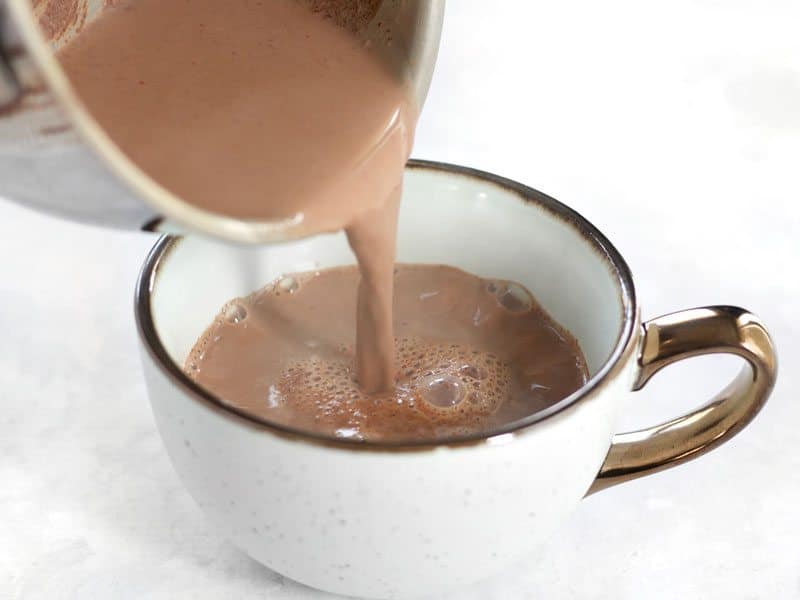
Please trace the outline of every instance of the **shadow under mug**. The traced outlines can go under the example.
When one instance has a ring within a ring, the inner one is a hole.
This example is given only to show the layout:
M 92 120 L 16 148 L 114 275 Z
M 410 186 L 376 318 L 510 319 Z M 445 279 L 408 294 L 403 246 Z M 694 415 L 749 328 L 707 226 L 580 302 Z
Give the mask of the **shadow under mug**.
M 486 434 L 436 443 L 362 443 L 312 435 L 241 414 L 188 379 L 179 369 L 193 344 L 228 299 L 250 293 L 282 274 L 354 263 L 343 234 L 332 234 L 270 247 L 235 247 L 197 238 L 162 238 L 147 258 L 137 286 L 136 313 L 143 349 L 144 368 L 156 423 L 177 472 L 204 512 L 237 546 L 268 567 L 302 583 L 334 593 L 371 598 L 401 598 L 438 593 L 488 577 L 530 553 L 550 535 L 587 494 L 694 458 L 731 438 L 755 416 L 770 393 L 776 377 L 776 359 L 769 335 L 757 318 L 741 308 L 722 306 L 691 309 L 641 323 L 631 274 L 620 254 L 598 230 L 570 208 L 526 186 L 482 172 L 445 164 L 411 161 L 407 169 L 398 238 L 398 262 L 450 264 L 480 276 L 516 280 L 530 289 L 548 312 L 575 335 L 587 359 L 591 378 L 581 389 L 548 409 Z M 615 435 L 616 414 L 628 395 L 640 389 L 661 368 L 685 358 L 708 353 L 732 353 L 745 359 L 744 369 L 719 395 L 694 412 L 644 430 Z

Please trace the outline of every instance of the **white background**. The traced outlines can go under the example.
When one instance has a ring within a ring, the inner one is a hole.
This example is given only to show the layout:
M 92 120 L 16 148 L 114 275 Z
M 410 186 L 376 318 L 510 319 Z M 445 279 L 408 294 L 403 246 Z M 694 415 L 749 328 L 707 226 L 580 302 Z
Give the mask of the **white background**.
M 521 180 L 568 203 L 600 227 L 626 256 L 636 276 L 645 317 L 697 305 L 731 302 L 756 311 L 773 331 L 781 357 L 780 381 L 769 404 L 749 429 L 721 449 L 679 469 L 612 489 L 589 499 L 541 555 L 488 583 L 455 597 L 467 600 L 534 598 L 672 599 L 800 598 L 800 301 L 800 5 L 794 0 L 674 0 L 667 2 L 564 0 L 450 0 L 437 75 L 418 132 L 415 157 L 463 163 Z M 326 597 L 281 578 L 246 557 L 211 531 L 173 473 L 155 430 L 141 377 L 130 301 L 138 268 L 154 238 L 145 234 L 112 232 L 59 222 L 0 202 L 0 598 L 233 598 L 314 599 Z M 733 360 L 709 358 L 670 368 L 638 395 L 625 416 L 625 428 L 673 416 L 705 399 L 739 368 Z

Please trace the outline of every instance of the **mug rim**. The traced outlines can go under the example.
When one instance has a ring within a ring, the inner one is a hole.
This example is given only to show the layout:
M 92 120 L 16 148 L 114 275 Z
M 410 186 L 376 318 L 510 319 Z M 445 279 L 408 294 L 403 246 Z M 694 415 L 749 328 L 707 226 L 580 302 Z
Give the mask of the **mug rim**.
M 163 235 L 156 243 L 147 255 L 136 283 L 134 299 L 134 311 L 139 337 L 150 357 L 163 375 L 190 397 L 236 423 L 305 442 L 350 449 L 419 450 L 485 443 L 519 433 L 558 414 L 592 396 L 595 391 L 603 387 L 618 369 L 619 364 L 632 347 L 638 310 L 632 274 L 622 255 L 600 231 L 579 213 L 557 200 L 535 189 L 510 179 L 470 167 L 435 161 L 412 159 L 406 164 L 406 171 L 428 171 L 463 177 L 494 185 L 514 194 L 526 204 L 533 203 L 576 230 L 604 260 L 619 288 L 622 311 L 622 325 L 612 351 L 597 372 L 579 389 L 557 402 L 538 412 L 483 432 L 466 435 L 454 435 L 437 440 L 371 441 L 338 438 L 285 425 L 258 417 L 225 403 L 216 395 L 205 389 L 188 377 L 169 355 L 156 330 L 151 309 L 151 302 L 162 263 L 184 236 Z

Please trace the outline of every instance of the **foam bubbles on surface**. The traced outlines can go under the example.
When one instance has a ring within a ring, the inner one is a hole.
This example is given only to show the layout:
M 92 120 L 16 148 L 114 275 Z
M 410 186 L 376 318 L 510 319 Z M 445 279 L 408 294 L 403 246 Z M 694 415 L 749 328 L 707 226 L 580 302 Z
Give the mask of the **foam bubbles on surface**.
M 440 408 L 451 408 L 463 401 L 466 395 L 466 384 L 459 379 L 448 374 L 443 374 L 439 375 L 432 375 L 425 378 L 418 384 L 418 388 L 422 400 L 435 407 Z
M 295 277 L 289 276 L 285 276 L 276 281 L 276 288 L 282 292 L 289 293 L 293 293 L 297 291 L 300 286 L 300 282 Z
M 223 312 L 226 321 L 232 324 L 237 324 L 245 320 L 248 314 L 246 308 L 241 304 L 237 302 L 230 302 L 225 308 Z
M 414 338 L 402 338 L 396 341 L 398 376 L 396 388 L 392 392 L 367 395 L 360 390 L 355 380 L 351 354 L 336 360 L 324 360 L 317 357 L 291 362 L 284 371 L 279 386 L 287 404 L 294 406 L 299 412 L 313 412 L 318 423 L 334 431 L 337 437 L 352 439 L 404 439 L 424 434 L 433 438 L 472 431 L 490 418 L 510 393 L 512 382 L 512 369 L 493 354 L 456 344 L 434 343 Z
M 487 374 L 486 370 L 478 366 L 470 364 L 465 364 L 459 368 L 458 372 L 460 376 L 473 380 L 481 380 L 486 378 Z

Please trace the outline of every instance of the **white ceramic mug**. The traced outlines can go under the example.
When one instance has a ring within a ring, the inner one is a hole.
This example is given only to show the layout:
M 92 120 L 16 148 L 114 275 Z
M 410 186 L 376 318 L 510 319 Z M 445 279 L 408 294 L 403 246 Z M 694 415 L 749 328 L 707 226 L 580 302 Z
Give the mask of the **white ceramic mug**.
M 557 528 L 587 493 L 685 461 L 729 439 L 757 413 L 773 387 L 777 364 L 769 335 L 755 316 L 731 306 L 693 309 L 641 323 L 632 277 L 623 259 L 603 235 L 572 210 L 539 192 L 505 179 L 461 167 L 412 161 L 407 172 L 399 227 L 398 261 L 450 264 L 481 276 L 517 280 L 529 288 L 553 317 L 577 336 L 592 375 L 585 386 L 549 409 L 485 435 L 442 443 L 398 446 L 318 437 L 236 413 L 184 376 L 180 367 L 193 344 L 227 299 L 249 293 L 282 274 L 354 263 L 343 235 L 327 235 L 281 245 L 256 248 L 234 247 L 194 238 L 163 238 L 146 261 L 137 290 L 136 309 L 143 347 L 144 368 L 157 425 L 176 470 L 199 505 L 238 547 L 270 568 L 307 585 L 335 593 L 372 598 L 403 598 L 437 593 L 487 577 L 528 554 Z M 743 371 L 719 396 L 693 413 L 643 431 L 614 435 L 617 413 L 624 400 L 663 366 L 690 356 L 717 352 L 734 353 L 746 359 Z

